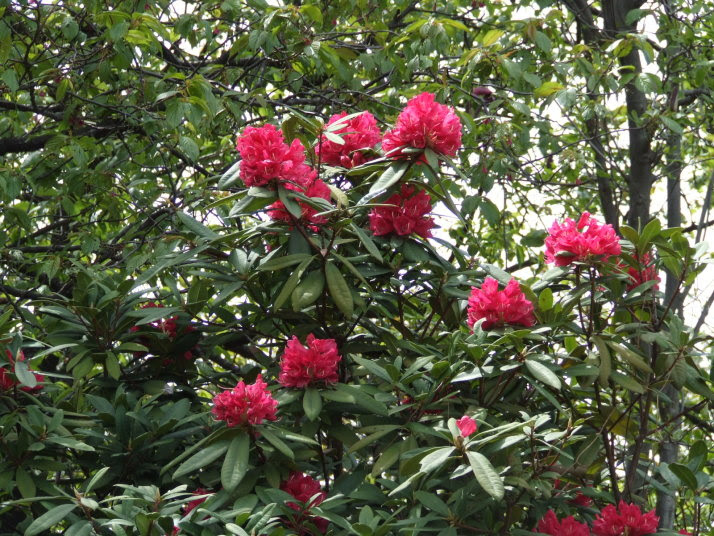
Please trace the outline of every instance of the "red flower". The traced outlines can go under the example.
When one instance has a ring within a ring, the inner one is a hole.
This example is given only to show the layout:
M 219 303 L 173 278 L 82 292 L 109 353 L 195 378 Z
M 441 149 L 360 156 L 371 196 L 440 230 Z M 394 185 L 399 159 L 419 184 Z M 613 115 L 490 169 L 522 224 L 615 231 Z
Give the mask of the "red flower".
M 576 521 L 573 516 L 568 516 L 559 521 L 553 510 L 549 510 L 543 518 L 538 522 L 537 531 L 538 532 L 552 536 L 590 536 L 590 531 L 587 524 Z
M 386 133 L 382 142 L 382 147 L 385 155 L 397 158 L 407 158 L 411 156 L 403 153 L 400 148 L 409 147 L 421 149 L 429 148 L 438 154 L 454 156 L 461 145 L 461 123 L 453 108 L 437 103 L 433 94 L 425 92 L 409 100 L 406 106 L 397 119 L 395 127 Z
M 337 351 L 337 345 L 335 339 L 317 339 L 310 333 L 306 339 L 307 347 L 303 346 L 295 335 L 287 344 L 280 365 L 279 383 L 286 387 L 292 387 L 303 388 L 315 383 L 334 383 L 338 382 L 337 367 L 342 358 Z
M 629 280 L 627 284 L 627 291 L 630 291 L 642 284 L 648 281 L 656 280 L 659 284 L 661 280 L 657 274 L 657 270 L 649 253 L 645 252 L 641 258 L 635 254 L 635 259 L 638 263 L 638 267 L 628 267 L 627 272 L 629 276 Z M 653 289 L 657 289 L 659 285 L 655 284 Z M 624 269 L 624 265 L 620 266 Z
M 331 197 L 331 192 L 329 187 L 322 181 L 314 178 L 306 189 L 300 186 L 295 186 L 289 183 L 285 185 L 286 188 L 294 191 L 298 191 L 311 198 L 320 198 L 329 202 Z M 317 225 L 321 225 L 327 222 L 326 216 L 315 216 L 324 209 L 317 209 L 309 204 L 298 200 L 297 202 L 301 209 L 301 220 L 310 224 L 310 228 L 316 231 Z M 291 224 L 295 220 L 287 210 L 282 201 L 277 201 L 268 208 L 268 214 L 271 219 L 282 221 Z
M 179 337 L 197 330 L 192 325 L 186 325 L 179 330 L 179 316 L 174 316 L 167 319 L 158 319 L 148 324 L 149 329 L 165 334 L 169 341 L 173 341 Z M 154 342 L 150 337 L 142 336 L 138 340 L 143 345 L 148 347 L 153 354 L 166 354 L 168 349 L 155 347 Z M 192 350 L 185 351 L 182 356 L 185 360 L 189 360 L 193 358 L 198 347 L 194 346 Z M 140 307 L 141 309 L 152 308 L 163 308 L 163 304 L 158 304 L 154 302 L 149 302 Z M 169 365 L 174 362 L 173 356 L 166 356 L 162 364 Z M 132 332 L 137 332 L 142 330 L 142 326 L 134 326 L 129 330 Z M 146 352 L 135 352 L 133 356 L 138 357 L 146 355 Z
M 404 184 L 401 188 L 401 193 L 396 193 L 385 201 L 385 205 L 393 205 L 376 207 L 369 213 L 370 223 L 370 228 L 375 236 L 394 234 L 405 236 L 414 233 L 425 238 L 432 237 L 430 230 L 434 225 L 433 218 L 426 216 L 432 209 L 430 196 L 425 191 L 419 191 L 414 195 L 415 187 Z
M 372 148 L 380 141 L 381 135 L 374 116 L 368 112 L 363 113 L 346 121 L 341 122 L 342 126 L 333 132 L 343 138 L 344 144 L 336 143 L 330 140 L 323 134 L 318 144 L 315 148 L 316 155 L 325 163 L 329 165 L 350 168 L 360 165 L 365 161 L 363 150 Z M 347 115 L 345 111 L 330 117 L 327 126 L 335 123 Z
M 0 391 L 8 391 L 20 383 L 15 378 L 15 372 L 16 362 L 11 350 L 6 350 L 6 354 L 10 364 L 11 370 L 0 368 Z M 27 392 L 37 392 L 42 390 L 45 379 L 43 374 L 35 372 L 33 372 L 38 384 L 33 387 L 25 386 L 20 387 L 21 390 Z M 24 362 L 25 358 L 24 353 L 20 350 L 17 355 L 17 362 Z
M 529 327 L 535 323 L 535 318 L 533 314 L 533 304 L 527 300 L 518 283 L 514 278 L 510 280 L 503 291 L 498 291 L 498 282 L 491 277 L 487 277 L 481 287 L 472 287 L 471 294 L 468 300 L 468 325 L 472 328 L 475 323 L 483 318 L 487 320 L 480 326 L 485 330 L 495 327 L 499 327 L 508 324 Z
M 692 536 L 692 534 L 686 530 L 684 529 L 682 529 L 678 531 L 678 535 L 679 534 L 687 536 Z
M 587 262 L 593 257 L 603 257 L 604 261 L 611 255 L 619 255 L 621 251 L 619 240 L 612 226 L 608 224 L 602 225 L 588 213 L 584 212 L 577 222 L 567 217 L 563 223 L 554 222 L 549 231 L 549 235 L 545 240 L 546 250 L 545 254 L 546 262 L 554 263 L 558 266 L 566 266 L 576 261 Z
M 224 420 L 229 428 L 246 424 L 255 425 L 261 424 L 265 419 L 275 421 L 278 403 L 267 389 L 267 384 L 262 380 L 262 376 L 258 375 L 254 384 L 246 385 L 242 380 L 232 389 L 224 391 L 213 398 L 214 405 L 212 412 L 217 420 Z
M 477 425 L 476 421 L 472 418 L 465 415 L 455 422 L 458 427 L 462 437 L 466 438 L 477 430 Z
M 302 503 L 302 505 L 290 501 L 286 505 L 300 514 L 295 520 L 296 526 L 290 527 L 297 530 L 301 536 L 310 534 L 310 532 L 303 529 L 300 525 L 302 522 L 307 521 L 314 525 L 321 533 L 325 534 L 328 524 L 328 520 L 315 516 L 309 515 L 309 511 L 312 507 L 317 506 L 325 500 L 327 494 L 321 490 L 320 483 L 311 477 L 302 473 L 296 472 L 292 472 L 287 481 L 281 484 L 280 489 L 286 492 Z M 311 501 L 309 500 L 313 497 L 316 497 Z
M 612 505 L 608 505 L 597 515 L 592 527 L 594 536 L 643 536 L 655 533 L 659 522 L 659 517 L 655 515 L 655 509 L 643 515 L 638 505 L 632 504 L 628 504 L 621 500 L 617 509 Z
M 189 502 L 183 507 L 183 512 L 185 516 L 201 504 L 206 501 L 208 497 L 200 497 L 200 498 L 193 500 Z M 198 488 L 192 494 L 196 496 L 205 495 L 211 492 L 206 489 L 202 488 Z
M 581 507 L 588 507 L 592 506 L 593 502 L 592 498 L 578 491 L 576 495 L 573 499 L 569 500 L 569 503 Z
M 301 142 L 295 138 L 289 147 L 284 141 L 282 132 L 269 123 L 261 127 L 247 127 L 237 139 L 237 149 L 241 156 L 240 176 L 246 186 L 266 186 L 275 181 L 286 181 L 304 185 L 315 177 L 315 173 L 309 166 L 304 163 L 305 157 L 304 148 Z

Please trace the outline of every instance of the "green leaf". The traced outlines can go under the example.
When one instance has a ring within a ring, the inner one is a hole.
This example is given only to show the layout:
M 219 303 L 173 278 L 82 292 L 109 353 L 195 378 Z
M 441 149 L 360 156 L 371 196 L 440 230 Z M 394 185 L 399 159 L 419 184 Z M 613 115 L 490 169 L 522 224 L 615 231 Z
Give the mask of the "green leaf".
M 379 250 L 374 242 L 367 234 L 364 230 L 351 223 L 350 228 L 354 232 L 370 254 L 381 263 L 384 263 L 383 258 Z
M 435 494 L 420 490 L 413 493 L 417 500 L 429 509 L 441 515 L 446 517 L 450 515 L 449 509 L 445 502 L 439 498 Z
M 404 174 L 408 168 L 409 164 L 408 162 L 401 160 L 390 165 L 375 182 L 370 189 L 368 195 L 359 201 L 358 204 L 362 204 L 382 193 L 390 187 L 398 182 Z
M 420 471 L 426 473 L 442 468 L 447 460 L 455 451 L 455 447 L 439 447 L 422 458 L 420 462 Z
M 297 254 L 274 257 L 265 262 L 258 267 L 258 270 L 265 271 L 273 271 L 280 270 L 293 265 L 298 264 L 308 259 L 312 259 L 315 257 L 302 253 Z
M 315 302 L 322 294 L 325 284 L 325 277 L 321 271 L 314 271 L 309 273 L 301 283 L 293 290 L 291 299 L 293 311 L 297 312 L 300 311 Z
M 668 467 L 677 477 L 680 481 L 693 491 L 696 492 L 698 489 L 698 485 L 696 477 L 692 471 L 686 466 L 678 463 L 670 463 Z
M 613 381 L 623 387 L 629 390 L 640 394 L 644 394 L 645 389 L 642 385 L 629 375 L 624 374 L 617 371 L 611 371 L 610 376 Z
M 287 457 L 293 460 L 295 456 L 292 450 L 278 437 L 274 433 L 270 431 L 265 429 L 261 429 L 261 435 L 272 445 L 279 451 Z
M 357 405 L 376 415 L 385 416 L 389 414 L 387 407 L 365 391 L 362 386 L 358 387 L 357 386 L 338 383 L 334 387 L 337 391 L 351 395 L 354 399 Z M 326 391 L 323 395 L 327 393 Z
M 312 421 L 316 420 L 319 416 L 322 409 L 322 399 L 318 390 L 313 387 L 308 387 L 305 391 L 303 397 L 303 408 L 308 419 Z
M 619 355 L 625 359 L 628 363 L 638 370 L 645 373 L 651 374 L 653 371 L 649 365 L 644 360 L 644 358 L 625 346 L 609 341 L 608 342 L 609 346 Z
M 274 301 L 273 308 L 275 310 L 280 308 L 295 289 L 304 272 L 311 263 L 314 257 L 309 258 L 304 260 L 290 276 Z
M 180 136 L 179 141 L 179 145 L 182 150 L 190 160 L 196 162 L 194 161 L 198 160 L 200 150 L 198 146 L 195 141 L 191 138 L 184 136 Z
M 217 186 L 218 189 L 224 190 L 232 186 L 240 181 L 240 161 L 234 164 L 219 178 Z
M 196 471 L 211 463 L 221 457 L 228 449 L 230 441 L 226 439 L 210 444 L 194 454 L 180 465 L 173 474 L 173 478 L 176 479 L 180 477 Z
M 294 218 L 299 219 L 302 217 L 302 209 L 298 202 L 294 200 L 292 191 L 288 190 L 282 186 L 278 186 L 278 198 L 283 204 L 287 210 Z
M 546 311 L 551 309 L 553 305 L 553 295 L 552 290 L 547 286 L 540 294 L 538 298 L 538 305 L 541 310 Z
M 21 467 L 18 467 L 15 474 L 16 485 L 22 497 L 28 499 L 35 497 L 36 493 L 36 486 L 30 474 Z
M 328 262 L 325 267 L 325 272 L 328 288 L 331 296 L 342 313 L 348 318 L 352 318 L 354 305 L 351 291 L 339 269 L 332 263 Z
M 178 218 L 185 227 L 198 236 L 209 239 L 214 239 L 219 237 L 219 235 L 186 213 L 178 211 L 176 214 Z
M 379 456 L 375 462 L 370 475 L 375 478 L 379 477 L 382 473 L 388 469 L 399 459 L 402 446 L 401 442 L 398 442 L 391 445 Z
M 561 382 L 557 375 L 550 370 L 547 366 L 533 359 L 526 359 L 525 362 L 526 366 L 531 374 L 537 379 L 549 386 L 559 391 L 561 387 Z
M 104 467 L 96 472 L 89 481 L 84 489 L 84 493 L 87 494 L 92 491 L 92 490 L 101 480 L 111 468 L 109 467 Z
M 476 479 L 483 489 L 496 500 L 502 500 L 505 494 L 505 490 L 503 482 L 498 474 L 487 458 L 478 452 L 467 452 L 467 456 L 473 472 Z
M 45 513 L 36 519 L 29 525 L 25 531 L 24 536 L 34 536 L 49 529 L 65 519 L 78 506 L 75 504 L 63 504 L 55 507 Z
M 111 352 L 107 352 L 105 362 L 107 372 L 112 379 L 118 380 L 121 375 L 121 371 L 119 362 L 116 355 Z
M 34 373 L 30 371 L 27 362 L 23 361 L 17 360 L 15 366 L 14 371 L 17 378 L 21 385 L 33 388 L 37 385 L 37 379 Z
M 593 336 L 592 339 L 598 349 L 599 359 L 599 373 L 598 382 L 601 387 L 606 388 L 608 387 L 611 370 L 611 358 L 609 350 L 604 340 L 598 336 Z
M 488 47 L 496 43 L 505 32 L 502 30 L 495 29 L 491 29 L 481 38 L 481 42 L 484 47 Z
M 544 83 L 538 88 L 534 92 L 535 97 L 543 98 L 547 97 L 558 91 L 564 89 L 563 85 L 557 82 L 549 81 Z
M 241 431 L 231 442 L 227 450 L 221 469 L 220 477 L 223 488 L 230 493 L 238 486 L 248 470 L 249 465 L 250 437 L 246 432 Z

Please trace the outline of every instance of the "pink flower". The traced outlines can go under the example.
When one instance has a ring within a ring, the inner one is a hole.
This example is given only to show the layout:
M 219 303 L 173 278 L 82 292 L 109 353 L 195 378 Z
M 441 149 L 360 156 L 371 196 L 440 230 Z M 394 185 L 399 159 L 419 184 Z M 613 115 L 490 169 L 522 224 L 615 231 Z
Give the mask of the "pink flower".
M 630 291 L 642 284 L 648 281 L 656 280 L 658 283 L 661 281 L 657 273 L 657 270 L 649 253 L 645 252 L 641 258 L 635 254 L 635 259 L 638 263 L 638 267 L 628 267 L 627 272 L 629 276 L 629 280 L 627 286 L 627 291 Z M 655 284 L 653 289 L 657 289 L 659 285 Z
M 138 332 L 144 329 L 152 330 L 164 334 L 169 341 L 173 341 L 182 336 L 197 330 L 192 325 L 186 325 L 179 329 L 179 316 L 173 316 L 167 319 L 162 318 L 143 326 L 134 326 L 130 328 L 130 332 Z M 175 355 L 165 355 L 168 353 L 166 348 L 162 348 L 160 344 L 155 344 L 156 340 L 148 336 L 141 335 L 138 339 L 140 343 L 148 348 L 151 353 L 164 355 L 163 365 L 168 365 L 175 364 Z M 192 359 L 197 354 L 198 346 L 196 345 L 192 349 L 184 351 L 181 357 L 186 360 Z M 141 309 L 154 308 L 164 308 L 162 304 L 153 302 L 149 302 L 140 307 Z M 148 352 L 134 352 L 135 357 L 145 356 Z
M 8 391 L 14 388 L 19 382 L 15 377 L 15 372 L 16 362 L 11 350 L 6 350 L 6 353 L 11 369 L 0 368 L 0 391 Z M 19 387 L 22 391 L 34 393 L 42 390 L 45 379 L 43 374 L 35 372 L 33 372 L 37 383 L 34 387 L 24 386 Z M 23 362 L 26 360 L 24 353 L 20 350 L 17 355 L 17 362 Z
M 242 426 L 247 424 L 254 425 L 260 424 L 265 420 L 275 421 L 278 403 L 267 389 L 267 384 L 262 380 L 262 376 L 258 375 L 254 384 L 246 385 L 242 380 L 232 389 L 224 391 L 213 398 L 214 405 L 212 412 L 217 420 L 225 420 L 228 427 Z
M 335 339 L 317 339 L 310 333 L 306 339 L 307 347 L 303 346 L 295 335 L 287 344 L 280 365 L 279 383 L 286 387 L 304 388 L 311 384 L 320 383 L 334 383 L 338 382 L 337 367 L 342 358 L 337 351 L 337 345 Z
M 395 194 L 385 201 L 385 205 L 393 205 L 376 207 L 369 214 L 371 231 L 376 236 L 394 234 L 405 236 L 413 233 L 425 238 L 432 237 L 430 230 L 434 225 L 433 218 L 426 216 L 432 209 L 430 196 L 425 191 L 420 191 L 414 194 L 415 190 L 413 186 L 402 184 L 401 193 Z
M 331 197 L 331 192 L 328 186 L 322 181 L 318 179 L 314 179 L 309 184 L 306 189 L 303 187 L 286 184 L 286 188 L 294 191 L 298 191 L 311 198 L 320 198 L 329 202 Z M 316 216 L 324 209 L 317 209 L 305 202 L 297 201 L 301 209 L 301 215 L 300 220 L 308 223 L 310 228 L 316 231 L 318 225 L 324 225 L 327 221 L 326 216 Z M 285 207 L 282 201 L 277 201 L 269 207 L 267 212 L 271 219 L 285 222 L 292 225 L 294 219 Z
M 559 521 L 553 510 L 549 510 L 543 518 L 538 522 L 537 531 L 538 532 L 552 536 L 590 536 L 590 531 L 587 524 L 576 521 L 573 516 L 568 516 Z
M 295 138 L 289 147 L 284 141 L 282 132 L 273 125 L 267 124 L 261 127 L 247 127 L 237 139 L 237 149 L 241 157 L 240 176 L 246 186 L 269 186 L 276 181 L 285 182 L 291 182 L 301 185 L 311 181 L 316 175 L 312 169 L 304 163 L 305 157 L 304 148 L 301 142 Z
M 581 507 L 588 507 L 592 506 L 593 502 L 592 498 L 588 496 L 583 494 L 582 492 L 578 491 L 575 497 L 567 502 L 571 504 Z
M 554 263 L 558 266 L 566 266 L 576 261 L 583 262 L 591 261 L 593 257 L 602 257 L 604 261 L 612 255 L 619 255 L 621 251 L 619 240 L 612 226 L 608 224 L 602 225 L 588 213 L 584 212 L 577 222 L 567 217 L 563 223 L 554 222 L 549 231 L 549 235 L 545 240 L 546 250 L 545 254 L 546 262 Z
M 617 509 L 612 505 L 608 505 L 598 514 L 593 522 L 592 528 L 594 536 L 643 536 L 655 533 L 659 522 L 659 517 L 655 515 L 655 509 L 643 515 L 638 505 L 632 504 L 628 504 L 621 500 Z
M 323 134 L 318 144 L 315 148 L 316 155 L 326 164 L 334 166 L 341 166 L 345 168 L 351 168 L 362 164 L 365 160 L 363 150 L 373 148 L 382 138 L 374 116 L 367 111 L 359 115 L 341 123 L 343 125 L 335 131 L 345 142 L 341 145 L 330 140 Z M 333 124 L 347 115 L 345 111 L 331 117 L 326 126 Z
M 514 278 L 510 280 L 503 291 L 498 291 L 498 282 L 491 277 L 487 277 L 481 287 L 472 287 L 471 294 L 468 300 L 468 325 L 472 328 L 475 323 L 483 318 L 487 320 L 480 326 L 485 330 L 509 324 L 530 327 L 535 323 L 533 303 L 527 300 L 518 283 Z
M 205 502 L 208 497 L 202 497 L 197 499 L 188 502 L 183 508 L 183 512 L 185 516 L 186 515 L 197 507 L 204 502 Z M 202 488 L 198 488 L 192 494 L 196 496 L 205 495 L 211 492 L 206 489 Z
M 456 421 L 456 424 L 459 429 L 461 436 L 465 438 L 474 433 L 477 429 L 477 425 L 476 421 L 472 418 L 465 415 Z
M 313 525 L 323 534 L 327 531 L 328 520 L 320 517 L 309 515 L 309 511 L 312 507 L 317 506 L 325 500 L 327 494 L 321 490 L 320 483 L 311 477 L 302 473 L 296 472 L 292 472 L 287 481 L 281 484 L 280 489 L 286 492 L 302 503 L 302 505 L 292 502 L 286 503 L 289 507 L 299 513 L 295 520 L 294 525 L 290 527 L 297 531 L 300 536 L 312 534 L 309 531 L 304 529 L 301 524 L 306 521 Z M 311 502 L 310 499 L 314 496 L 317 496 Z
M 400 150 L 404 147 L 411 147 L 421 149 L 429 148 L 438 154 L 454 156 L 461 145 L 461 123 L 453 108 L 437 103 L 433 94 L 425 92 L 409 100 L 405 108 L 398 117 L 395 127 L 386 133 L 382 142 L 382 147 L 385 155 L 397 158 L 407 158 L 411 157 Z

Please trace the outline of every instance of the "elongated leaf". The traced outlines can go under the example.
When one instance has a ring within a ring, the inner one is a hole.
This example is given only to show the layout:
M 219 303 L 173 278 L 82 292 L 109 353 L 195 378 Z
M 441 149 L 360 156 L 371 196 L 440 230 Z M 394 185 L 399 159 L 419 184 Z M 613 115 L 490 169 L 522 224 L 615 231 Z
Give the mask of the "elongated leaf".
M 561 382 L 557 375 L 550 370 L 547 366 L 535 360 L 527 359 L 525 361 L 526 366 L 531 374 L 537 379 L 547 385 L 559 390 L 561 387 Z
M 598 382 L 601 387 L 606 388 L 608 385 L 611 369 L 611 356 L 606 344 L 599 336 L 593 336 L 592 339 L 595 343 L 598 350 L 599 358 L 599 375 Z
M 647 373 L 652 373 L 653 371 L 649 365 L 644 360 L 644 358 L 628 348 L 624 346 L 613 342 L 609 342 L 609 346 L 619 355 L 625 359 L 628 363 L 638 370 Z
M 350 227 L 357 236 L 370 254 L 381 263 L 384 263 L 383 258 L 373 240 L 369 237 L 365 231 L 353 224 L 352 223 Z
M 224 489 L 230 493 L 238 486 L 245 475 L 247 471 L 249 463 L 250 442 L 250 438 L 247 433 L 242 432 L 231 441 L 226 453 L 221 470 L 221 483 Z
M 185 227 L 198 236 L 209 239 L 218 238 L 219 235 L 186 213 L 178 212 L 176 214 L 178 218 Z
M 307 254 L 301 253 L 289 255 L 272 258 L 260 265 L 258 269 L 262 271 L 273 271 L 280 270 L 293 265 L 298 264 L 310 258 L 315 258 Z
M 441 447 L 423 457 L 420 463 L 420 471 L 426 473 L 433 471 L 442 467 L 446 461 L 455 451 L 454 447 Z
M 265 429 L 261 429 L 261 434 L 265 439 L 279 451 L 289 458 L 294 460 L 294 454 L 292 450 L 276 435 L 272 432 Z
M 696 492 L 698 488 L 697 480 L 693 472 L 686 466 L 681 464 L 675 463 L 671 463 L 668 467 L 677 477 L 681 482 L 692 490 Z
M 219 179 L 217 185 L 218 189 L 225 189 L 237 183 L 240 179 L 240 161 L 232 165 Z
M 487 458 L 478 452 L 467 452 L 467 456 L 473 472 L 478 482 L 487 493 L 497 500 L 503 499 L 505 492 L 504 484 L 497 472 Z
M 322 271 L 315 271 L 308 274 L 302 282 L 293 290 L 291 299 L 293 310 L 297 312 L 310 305 L 316 301 L 322 294 L 325 284 L 325 279 Z
M 325 270 L 328 288 L 335 303 L 340 310 L 347 318 L 351 318 L 353 314 L 353 310 L 354 306 L 352 294 L 346 282 L 339 269 L 333 263 L 327 263 Z
M 638 382 L 630 376 L 616 371 L 611 371 L 610 377 L 614 382 L 627 389 L 634 392 L 641 394 L 645 393 L 645 388 Z
M 379 457 L 374 464 L 371 474 L 374 477 L 378 477 L 383 472 L 391 467 L 399 458 L 402 445 L 398 442 L 388 447 Z
M 372 194 L 377 193 L 385 190 L 399 181 L 407 169 L 409 164 L 405 161 L 398 161 L 389 166 L 375 182 L 370 189 L 368 193 Z
M 50 528 L 66 518 L 70 512 L 77 508 L 77 504 L 63 504 L 55 507 L 45 513 L 36 519 L 29 525 L 25 531 L 24 536 L 34 536 Z
M 279 309 L 293 292 L 298 285 L 299 281 L 307 267 L 310 265 L 314 257 L 310 257 L 302 262 L 294 272 L 290 276 L 276 298 L 273 305 L 273 309 Z
M 181 464 L 173 474 L 173 478 L 176 479 L 182 476 L 196 471 L 204 467 L 222 456 L 228 449 L 230 442 L 227 438 L 211 444 L 196 453 Z
M 313 387 L 311 387 L 306 389 L 303 397 L 303 408 L 308 419 L 312 421 L 318 418 L 322 409 L 322 400 L 319 391 Z

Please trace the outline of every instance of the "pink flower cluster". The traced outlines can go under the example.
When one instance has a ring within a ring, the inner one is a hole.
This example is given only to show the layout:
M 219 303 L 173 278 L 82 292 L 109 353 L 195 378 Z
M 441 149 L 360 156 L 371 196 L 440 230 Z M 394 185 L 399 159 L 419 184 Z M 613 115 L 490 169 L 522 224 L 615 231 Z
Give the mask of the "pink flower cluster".
M 655 515 L 655 509 L 643 514 L 638 506 L 634 504 L 628 504 L 621 500 L 617 508 L 613 505 L 608 505 L 604 507 L 593 522 L 592 528 L 594 536 L 644 536 L 655 533 L 658 527 L 659 517 Z
M 327 530 L 328 522 L 326 519 L 308 514 L 310 509 L 322 503 L 328 495 L 322 491 L 320 483 L 316 480 L 308 475 L 298 472 L 292 472 L 287 481 L 281 484 L 280 489 L 291 495 L 302 504 L 291 502 L 286 503 L 289 507 L 299 513 L 298 517 L 294 520 L 296 526 L 290 527 L 297 530 L 300 535 L 311 533 L 301 528 L 303 522 L 308 521 L 314 525 L 323 535 Z
M 303 193 L 306 197 L 323 199 L 329 202 L 331 197 L 331 192 L 328 186 L 320 179 L 313 178 L 309 184 L 302 186 L 297 186 L 290 183 L 285 184 L 286 189 Z M 322 211 L 303 201 L 296 201 L 301 209 L 301 214 L 300 219 L 310 224 L 311 229 L 316 230 L 318 225 L 322 225 L 327 222 L 326 216 L 318 216 L 317 214 Z M 269 207 L 267 212 L 271 219 L 282 221 L 291 225 L 295 218 L 290 214 L 282 201 L 277 201 Z
M 427 216 L 432 209 L 430 196 L 424 191 L 415 192 L 415 188 L 410 185 L 403 184 L 400 193 L 395 193 L 384 202 L 386 206 L 375 207 L 369 214 L 371 232 L 376 236 L 395 234 L 402 236 L 406 236 L 413 233 L 426 238 L 431 237 L 430 229 L 435 225 L 432 218 Z
M 554 263 L 558 266 L 566 266 L 574 262 L 588 262 L 601 259 L 606 260 L 612 255 L 618 255 L 622 252 L 619 240 L 612 226 L 608 224 L 602 225 L 588 213 L 584 212 L 577 222 L 567 217 L 563 223 L 554 222 L 549 231 L 549 235 L 545 240 L 546 249 L 545 256 L 547 263 Z
M 305 156 L 304 147 L 300 141 L 296 139 L 288 146 L 284 141 L 282 132 L 273 125 L 267 124 L 261 127 L 247 127 L 237 139 L 237 149 L 241 156 L 240 176 L 246 186 L 273 186 L 278 182 L 292 182 L 298 185 L 302 185 L 310 181 L 315 176 L 315 172 L 305 163 Z
M 401 151 L 405 147 L 421 149 L 428 148 L 441 155 L 454 156 L 461 145 L 462 128 L 460 120 L 452 108 L 436 102 L 434 94 L 425 92 L 410 99 L 405 108 L 398 117 L 394 128 L 386 133 L 382 142 L 382 148 L 386 156 L 398 158 L 410 158 L 414 156 Z
M 514 279 L 510 280 L 503 291 L 498 291 L 498 282 L 491 277 L 487 277 L 481 287 L 472 287 L 471 294 L 468 300 L 468 324 L 471 329 L 478 320 L 485 319 L 481 327 L 485 330 L 506 325 L 518 325 L 529 327 L 535 323 L 533 304 L 527 299 L 522 291 L 518 282 Z
M 9 391 L 19 384 L 19 383 L 15 377 L 15 372 L 16 362 L 11 350 L 6 350 L 6 353 L 11 369 L 10 371 L 5 368 L 0 368 L 0 391 Z M 41 373 L 34 372 L 37 383 L 34 387 L 24 386 L 19 387 L 21 390 L 27 392 L 37 392 L 43 389 L 44 377 Z M 17 361 L 22 362 L 26 360 L 23 352 L 19 351 L 17 355 Z
M 592 526 L 592 535 L 597 536 L 646 536 L 657 532 L 659 518 L 653 510 L 643 514 L 638 506 L 620 501 L 618 508 L 613 505 L 607 505 L 597 514 Z M 537 532 L 554 536 L 590 536 L 590 530 L 586 524 L 576 521 L 573 516 L 568 516 L 559 521 L 554 511 L 549 510 L 544 517 L 538 522 Z
M 477 425 L 476 421 L 472 418 L 465 415 L 457 420 L 456 424 L 461 434 L 461 436 L 465 438 L 477 431 Z
M 341 137 L 344 143 L 340 144 L 330 140 L 323 134 L 314 151 L 321 161 L 329 165 L 350 168 L 361 165 L 366 161 L 364 152 L 374 147 L 381 139 L 381 134 L 373 115 L 367 111 L 346 121 L 341 121 L 342 126 L 333 132 Z M 326 126 L 332 125 L 348 115 L 345 111 L 332 116 Z
M 233 389 L 223 391 L 214 397 L 212 412 L 217 420 L 225 420 L 228 427 L 247 425 L 259 425 L 265 420 L 275 421 L 278 403 L 267 389 L 267 384 L 262 380 L 262 376 L 258 375 L 254 384 L 246 385 L 241 379 Z
M 208 497 L 201 497 L 188 502 L 183 508 L 183 512 L 185 516 L 201 504 L 206 501 Z M 193 495 L 198 496 L 205 495 L 211 493 L 210 490 L 198 487 L 193 493 Z
M 635 260 L 638 264 L 637 268 L 631 266 L 626 269 L 629 276 L 629 280 L 627 284 L 627 290 L 630 291 L 648 281 L 655 281 L 660 282 L 656 267 L 653 262 L 652 256 L 646 252 L 640 257 L 635 254 Z M 659 284 L 655 284 L 653 288 L 656 290 Z M 624 265 L 619 265 L 624 269 Z
M 303 388 L 315 383 L 336 383 L 338 379 L 337 370 L 338 364 L 342 359 L 337 349 L 337 345 L 335 339 L 317 339 L 310 333 L 306 340 L 307 346 L 303 346 L 295 335 L 288 343 L 281 358 L 279 380 L 280 384 L 286 387 L 292 387 Z

